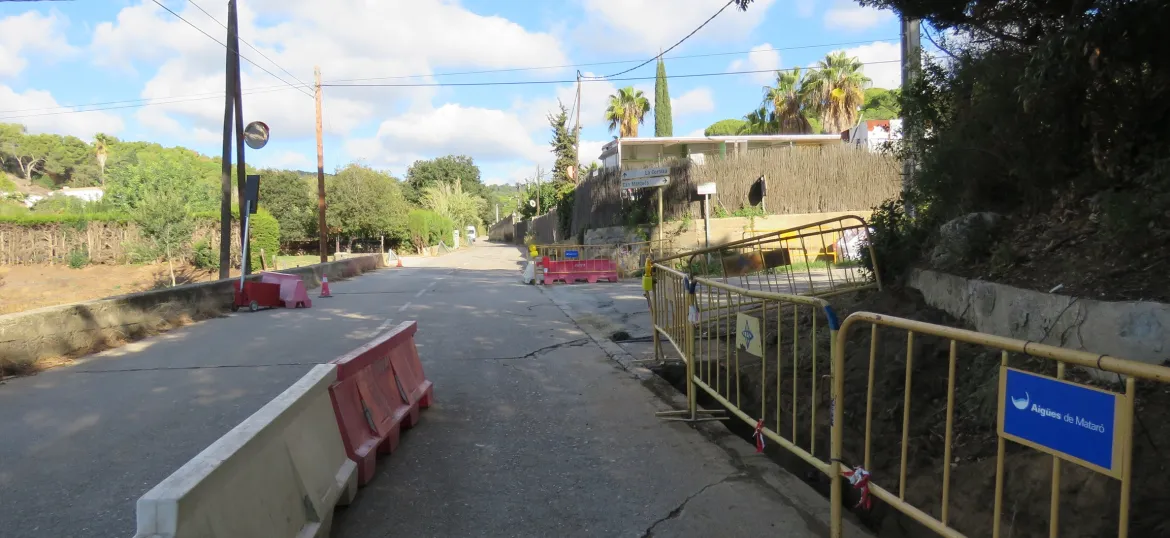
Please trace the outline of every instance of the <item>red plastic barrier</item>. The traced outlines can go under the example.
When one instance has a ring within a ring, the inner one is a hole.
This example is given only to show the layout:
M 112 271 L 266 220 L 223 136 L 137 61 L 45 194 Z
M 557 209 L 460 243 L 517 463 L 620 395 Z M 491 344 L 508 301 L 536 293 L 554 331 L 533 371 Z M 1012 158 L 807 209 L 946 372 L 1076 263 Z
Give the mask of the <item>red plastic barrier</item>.
M 419 407 L 429 407 L 433 390 L 431 383 L 424 379 L 413 337 L 418 328 L 415 321 L 403 323 L 359 348 L 332 361 L 338 368 L 338 381 L 330 387 L 330 395 L 347 454 L 358 465 L 359 483 L 363 485 L 372 480 L 378 454 L 390 453 L 398 447 L 401 428 L 410 428 L 419 421 Z M 414 394 L 421 388 L 425 394 L 425 402 Z
M 544 284 L 549 285 L 558 280 L 571 283 L 581 280 L 594 283 L 601 279 L 611 282 L 618 282 L 618 268 L 615 261 L 606 259 L 569 260 L 557 261 L 552 261 L 548 257 L 544 257 L 541 264 L 544 269 Z
M 283 301 L 286 308 L 307 308 L 312 306 L 311 300 L 308 296 L 303 280 L 300 276 L 276 272 L 261 272 L 261 282 L 280 284 L 280 299 Z

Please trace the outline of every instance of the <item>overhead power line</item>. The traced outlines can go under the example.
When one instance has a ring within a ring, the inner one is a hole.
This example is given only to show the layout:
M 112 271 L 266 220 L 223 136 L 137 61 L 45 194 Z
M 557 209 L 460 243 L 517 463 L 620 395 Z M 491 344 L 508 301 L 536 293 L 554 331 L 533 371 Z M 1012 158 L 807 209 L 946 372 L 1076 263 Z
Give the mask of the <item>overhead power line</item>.
M 477 86 L 512 86 L 535 85 L 564 84 L 576 83 L 576 79 L 558 80 L 495 81 L 479 82 L 394 83 L 366 84 L 351 84 L 323 83 L 322 87 L 454 87 Z M 793 71 L 802 67 L 795 68 L 733 71 L 667 75 L 667 79 L 694 78 Z M 581 78 L 582 82 L 644 81 L 649 80 L 654 80 L 656 76 L 644 76 L 640 77 L 604 78 Z M 900 63 L 900 58 L 895 60 L 879 61 L 861 63 L 861 66 Z
M 600 66 L 626 64 L 644 61 L 640 59 L 635 60 L 616 60 L 571 64 L 480 70 L 436 73 L 409 75 L 402 75 L 330 80 L 325 82 L 329 83 L 420 78 L 503 73 Z M 784 51 L 836 47 L 851 45 L 867 44 L 876 41 L 897 41 L 898 36 L 888 38 L 808 45 L 793 46 L 725 52 L 670 56 L 663 56 L 663 59 L 689 59 Z
M 294 85 L 267 69 L 241 54 L 224 43 L 189 21 L 173 10 L 164 5 L 158 0 L 152 0 L 152 2 L 170 13 L 182 21 L 218 44 L 231 52 L 236 53 L 239 57 L 290 87 L 297 89 L 300 93 L 314 99 L 314 96 L 304 91 L 302 87 Z
M 305 87 L 311 87 L 311 85 L 299 79 L 292 73 L 266 55 L 241 37 L 238 39 L 258 54 Z M 186 1 L 217 23 L 226 30 L 228 26 L 221 22 L 198 4 L 192 0 Z
M 725 10 L 733 4 L 736 0 L 729 0 L 723 7 L 692 31 L 680 40 L 658 55 L 645 61 L 638 65 L 620 72 L 602 77 L 587 77 L 590 78 L 609 78 L 619 76 L 628 73 L 644 66 L 658 59 L 666 53 L 672 50 L 694 35 L 721 14 Z
M 223 98 L 223 92 L 213 94 L 205 94 L 200 97 L 155 98 L 107 102 L 107 104 L 116 103 L 124 103 L 111 106 L 104 106 L 89 108 L 78 107 L 65 110 L 45 109 L 25 109 L 29 110 L 47 110 L 43 112 L 5 116 L 0 117 L 0 121 L 26 118 L 101 111 L 123 109 L 172 104 Z M 250 95 L 295 89 L 291 86 L 277 86 L 264 89 L 255 89 L 241 92 L 245 95 Z

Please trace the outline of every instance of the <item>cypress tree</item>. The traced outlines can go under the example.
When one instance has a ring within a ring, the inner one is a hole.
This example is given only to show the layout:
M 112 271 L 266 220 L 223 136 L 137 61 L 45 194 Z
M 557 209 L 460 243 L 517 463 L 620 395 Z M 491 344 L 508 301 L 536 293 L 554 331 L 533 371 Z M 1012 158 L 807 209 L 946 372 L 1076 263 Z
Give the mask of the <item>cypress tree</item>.
M 660 56 L 657 66 L 657 74 L 655 86 L 655 105 L 654 109 L 655 119 L 655 137 L 668 137 L 673 136 L 672 116 L 670 99 L 664 63 Z

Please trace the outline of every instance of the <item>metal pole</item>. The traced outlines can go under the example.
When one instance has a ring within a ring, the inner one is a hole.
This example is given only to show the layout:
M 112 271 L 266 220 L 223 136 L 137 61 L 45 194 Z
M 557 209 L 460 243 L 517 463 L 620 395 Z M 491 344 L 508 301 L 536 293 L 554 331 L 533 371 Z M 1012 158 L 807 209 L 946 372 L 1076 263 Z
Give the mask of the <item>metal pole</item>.
M 246 170 L 244 146 L 244 127 L 242 115 L 242 100 L 238 28 L 238 20 L 235 2 L 232 2 L 229 14 L 229 26 L 237 29 L 232 34 L 228 44 L 235 57 L 231 72 L 227 75 L 234 78 L 233 88 L 234 96 L 234 123 L 235 127 L 237 192 L 237 204 L 243 203 L 245 196 Z M 246 256 L 241 259 L 241 274 L 247 274 L 251 271 L 249 261 Z M 241 240 L 245 239 L 241 228 Z
M 658 193 L 657 201 L 658 219 L 658 231 L 657 235 L 660 245 L 663 238 L 663 196 L 664 186 L 657 187 Z
M 328 261 L 328 254 L 326 220 L 325 184 L 323 165 L 322 100 L 321 77 L 319 66 L 315 66 L 316 137 L 317 148 L 318 206 L 319 250 L 320 261 L 324 263 Z
M 242 235 L 242 259 L 241 266 L 244 267 L 248 258 L 248 242 L 250 219 L 251 200 L 245 201 L 245 210 L 242 216 L 243 220 Z M 242 269 L 240 276 L 239 285 L 240 292 L 243 293 L 245 274 Z
M 903 15 L 901 19 L 901 35 L 902 75 L 901 86 L 903 93 L 918 78 L 921 68 L 921 56 L 920 19 L 908 19 Z M 902 136 L 903 144 L 907 144 L 909 151 L 903 163 L 903 187 L 902 192 L 904 201 L 912 191 L 916 157 L 914 152 L 918 150 L 918 128 L 913 118 L 903 117 L 903 123 Z M 909 215 L 913 215 L 913 207 L 906 201 L 906 210 Z
M 710 238 L 709 233 L 710 229 L 709 222 L 709 208 L 710 204 L 709 199 L 709 195 L 705 194 L 703 202 L 704 235 L 705 237 L 705 248 L 710 248 Z
M 230 245 L 232 241 L 231 230 L 231 178 L 232 146 L 231 142 L 235 92 L 233 86 L 236 78 L 230 75 L 234 72 L 233 61 L 238 62 L 238 55 L 228 46 L 226 50 L 225 78 L 226 82 L 221 167 L 220 245 L 220 258 L 219 279 L 225 279 L 230 277 Z M 231 14 L 235 12 L 235 0 L 229 0 L 228 7 L 229 12 L 227 34 L 227 43 L 231 43 L 236 32 L 235 18 Z

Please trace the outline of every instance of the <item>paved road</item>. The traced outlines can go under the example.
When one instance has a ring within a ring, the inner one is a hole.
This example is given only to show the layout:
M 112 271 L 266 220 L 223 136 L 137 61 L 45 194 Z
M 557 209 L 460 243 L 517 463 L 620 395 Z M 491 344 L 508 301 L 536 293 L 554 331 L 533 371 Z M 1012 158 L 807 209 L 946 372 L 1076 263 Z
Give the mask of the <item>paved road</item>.
M 746 456 L 710 442 L 696 430 L 652 417 L 667 405 L 614 362 L 539 288 L 518 283 L 517 249 L 487 245 L 437 259 L 407 261 L 424 267 L 384 270 L 333 285 L 334 298 L 318 300 L 312 309 L 244 313 L 200 323 L 29 378 L 9 380 L 0 391 L 0 537 L 125 536 L 133 534 L 135 499 L 274 396 L 312 366 L 348 351 L 396 321 L 419 320 L 418 346 L 429 378 L 435 382 L 437 402 L 405 436 L 399 451 L 379 462 L 378 475 L 352 506 L 339 512 L 334 537 L 437 536 L 751 536 L 780 531 L 786 536 L 822 536 L 826 528 L 806 506 L 821 502 L 794 480 L 768 480 Z

